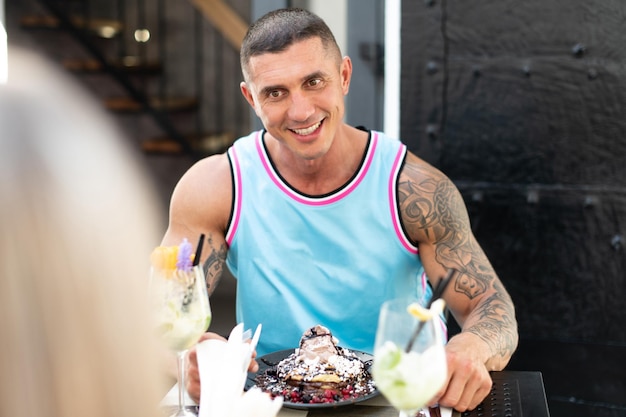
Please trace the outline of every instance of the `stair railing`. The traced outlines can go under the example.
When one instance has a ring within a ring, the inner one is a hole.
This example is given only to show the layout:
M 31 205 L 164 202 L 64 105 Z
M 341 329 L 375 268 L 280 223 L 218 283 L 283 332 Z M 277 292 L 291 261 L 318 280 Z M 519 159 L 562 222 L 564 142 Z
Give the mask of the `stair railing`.
M 193 83 L 192 89 L 200 108 L 205 105 L 204 110 L 197 111 L 194 122 L 186 125 L 184 129 L 192 128 L 194 132 L 183 134 L 164 106 L 171 81 L 167 74 L 159 78 L 156 94 L 148 94 L 146 78 L 138 80 L 136 74 L 130 75 L 110 58 L 110 51 L 105 51 L 89 32 L 89 22 L 106 7 L 112 18 L 120 21 L 122 30 L 134 27 L 140 29 L 149 28 L 152 37 L 150 55 L 156 54 L 165 65 L 184 65 L 168 59 L 172 46 L 167 40 L 169 28 L 166 7 L 172 5 L 164 0 L 136 0 L 136 9 L 129 9 L 131 3 L 124 0 L 37 0 L 82 47 L 99 65 L 145 113 L 149 115 L 168 139 L 175 142 L 183 153 L 198 158 L 226 147 L 232 139 L 246 131 L 249 123 L 247 106 L 239 94 L 238 81 L 233 80 L 233 69 L 239 72 L 238 62 L 234 62 L 233 56 L 238 53 L 247 25 L 232 8 L 221 0 L 190 0 L 192 19 L 187 22 L 173 22 L 177 25 L 193 25 L 193 39 L 184 41 L 184 48 L 189 49 L 189 61 L 183 64 L 192 69 L 193 74 L 186 83 Z M 129 36 L 125 39 L 122 35 L 114 46 L 120 60 L 134 53 L 132 46 L 137 50 L 137 58 L 147 63 L 147 44 L 129 45 Z M 197 146 L 206 138 L 205 125 L 212 125 L 213 129 L 218 128 L 217 145 Z M 230 54 L 226 68 L 218 62 L 212 62 L 209 69 L 205 63 L 207 49 L 211 51 L 212 59 L 219 61 L 224 54 Z M 227 127 L 228 135 L 218 135 L 226 123 Z M 68 2 L 78 3 L 79 7 L 67 8 Z M 228 87 L 221 81 L 224 77 L 230 81 Z M 211 78 L 211 87 L 207 86 L 207 77 Z M 80 19 L 76 19 L 76 13 L 81 14 Z M 227 109 L 222 103 L 229 103 Z M 234 98 L 225 94 L 235 94 Z M 148 9 L 152 14 L 146 16 Z M 150 95 L 156 95 L 156 101 Z

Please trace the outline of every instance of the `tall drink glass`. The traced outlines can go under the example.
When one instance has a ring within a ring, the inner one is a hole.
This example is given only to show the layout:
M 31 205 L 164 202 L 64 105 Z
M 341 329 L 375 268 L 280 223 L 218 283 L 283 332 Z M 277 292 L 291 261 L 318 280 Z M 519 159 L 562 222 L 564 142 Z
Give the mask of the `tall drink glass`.
M 428 404 L 444 384 L 447 375 L 447 371 L 442 324 L 437 316 L 422 322 L 406 310 L 413 300 L 406 298 L 389 300 L 382 305 L 376 335 L 373 367 L 372 372 L 377 388 L 399 412 L 399 417 L 412 417 Z M 418 326 L 422 327 L 414 342 L 410 345 L 411 338 Z
M 199 339 L 208 328 L 211 320 L 211 313 L 204 272 L 200 266 L 195 266 L 187 270 L 166 270 L 152 267 L 150 278 L 150 291 L 156 319 L 156 326 L 159 337 L 163 340 L 168 348 L 176 352 L 178 359 L 178 376 L 179 408 L 171 417 L 193 417 L 197 415 L 185 407 L 185 394 L 186 384 L 185 377 L 187 352 Z

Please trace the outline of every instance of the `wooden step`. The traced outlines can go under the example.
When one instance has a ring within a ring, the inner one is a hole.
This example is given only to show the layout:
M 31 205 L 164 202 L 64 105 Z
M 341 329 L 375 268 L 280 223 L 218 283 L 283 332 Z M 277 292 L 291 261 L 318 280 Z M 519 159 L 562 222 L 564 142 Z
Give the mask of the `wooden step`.
M 108 63 L 115 68 L 128 74 L 149 75 L 154 75 L 162 73 L 162 66 L 160 62 L 147 62 L 138 57 L 132 56 L 128 56 L 121 59 L 114 60 Z M 103 71 L 103 66 L 99 60 L 87 58 L 85 59 L 79 58 L 73 59 L 66 59 L 62 62 L 64 67 L 70 71 L 80 73 L 98 73 Z
M 221 133 L 208 133 L 198 137 L 198 135 L 188 135 L 186 138 L 196 152 L 203 155 L 210 155 L 224 152 L 234 141 L 234 134 L 227 132 Z M 141 148 L 145 153 L 155 155 L 183 155 L 182 146 L 177 142 L 168 138 L 156 138 L 154 139 L 146 140 L 141 143 Z
M 155 98 L 150 98 L 150 105 L 154 108 L 161 111 L 171 113 L 184 112 L 196 110 L 198 106 L 198 100 L 194 97 L 170 97 L 165 99 Z M 139 113 L 144 111 L 143 106 L 138 102 L 129 97 L 113 97 L 105 99 L 105 106 L 107 109 L 117 113 Z
M 104 19 L 94 18 L 87 20 L 81 17 L 74 16 L 69 18 L 76 27 L 85 29 L 94 34 L 102 38 L 110 39 L 119 35 L 123 29 L 123 24 L 118 21 L 110 19 Z M 57 30 L 61 28 L 61 23 L 56 17 L 47 15 L 31 15 L 20 18 L 20 24 L 23 28 L 30 29 L 34 29 Z

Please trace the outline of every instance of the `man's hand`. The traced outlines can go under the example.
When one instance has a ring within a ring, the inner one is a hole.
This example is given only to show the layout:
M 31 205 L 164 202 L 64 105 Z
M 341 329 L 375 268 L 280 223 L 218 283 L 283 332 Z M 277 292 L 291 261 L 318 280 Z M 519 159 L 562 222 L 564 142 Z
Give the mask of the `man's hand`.
M 201 383 L 197 359 L 197 353 L 194 345 L 194 347 L 190 349 L 187 363 L 188 363 L 186 374 L 186 388 L 189 395 L 198 405 L 200 402 Z M 215 333 L 208 332 L 203 334 L 198 343 L 210 339 L 217 339 L 226 341 L 225 338 Z M 256 350 L 252 356 L 252 360 L 248 369 L 249 372 L 257 372 L 259 368 L 258 363 L 254 360 L 256 356 Z
M 471 343 L 466 343 L 468 338 L 464 336 L 458 335 L 449 340 L 446 349 L 448 376 L 443 388 L 437 394 L 430 405 L 438 404 L 442 406 L 453 408 L 460 412 L 475 409 L 490 392 L 492 385 L 491 377 L 486 366 L 481 358 L 477 358 Z

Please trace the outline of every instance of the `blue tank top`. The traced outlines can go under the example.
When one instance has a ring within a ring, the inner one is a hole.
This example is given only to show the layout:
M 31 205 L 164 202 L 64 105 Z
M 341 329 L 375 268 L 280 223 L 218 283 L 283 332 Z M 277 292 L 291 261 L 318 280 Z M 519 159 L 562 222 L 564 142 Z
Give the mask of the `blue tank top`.
M 323 196 L 303 195 L 285 182 L 274 168 L 263 141 L 263 130 L 237 140 L 228 151 L 232 170 L 234 191 L 233 210 L 226 237 L 229 248 L 226 263 L 237 280 L 237 321 L 252 329 L 262 322 L 263 329 L 256 353 L 262 355 L 278 350 L 297 347 L 301 336 L 305 330 L 318 324 L 328 327 L 343 347 L 372 353 L 380 306 L 385 300 L 399 296 L 413 295 L 422 301 L 431 295 L 416 247 L 408 239 L 400 223 L 396 194 L 397 177 L 406 155 L 406 148 L 401 142 L 388 138 L 379 132 L 371 131 L 364 157 L 358 170 L 350 181 L 338 190 Z

